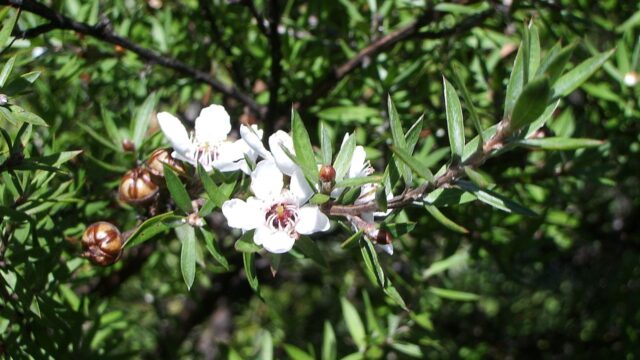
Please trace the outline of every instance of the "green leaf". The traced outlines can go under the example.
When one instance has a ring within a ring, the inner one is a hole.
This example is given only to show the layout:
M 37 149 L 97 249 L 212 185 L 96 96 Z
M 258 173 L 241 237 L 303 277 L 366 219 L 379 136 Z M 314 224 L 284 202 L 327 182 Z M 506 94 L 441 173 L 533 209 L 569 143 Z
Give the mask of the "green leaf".
M 94 139 L 101 144 L 109 148 L 115 152 L 122 152 L 122 148 L 114 143 L 104 136 L 98 133 L 87 125 L 81 123 L 77 123 L 76 125 Z
M 353 234 L 344 241 L 341 244 L 341 248 L 345 248 L 351 245 L 352 244 L 362 236 L 363 232 L 363 230 L 360 230 Z
M 3 67 L 1 72 L 0 73 L 0 88 L 5 86 L 6 81 L 10 75 L 14 65 L 17 56 L 13 56 L 7 61 Z
M 16 105 L 10 105 L 9 108 L 15 120 L 20 122 L 27 123 L 38 126 L 43 126 L 48 127 L 47 123 L 41 118 L 37 115 L 23 109 L 23 108 Z
M 336 336 L 333 328 L 330 322 L 325 320 L 324 325 L 324 330 L 322 348 L 322 353 L 321 360 L 337 360 L 337 353 Z
M 260 360 L 272 360 L 273 358 L 273 343 L 271 333 L 268 331 L 264 331 L 261 340 L 261 347 L 260 352 L 258 358 Z
M 512 112 L 516 102 L 519 97 L 523 87 L 524 73 L 523 57 L 525 52 L 523 43 L 521 43 L 517 52 L 505 95 L 505 101 L 503 118 L 508 117 Z
M 408 222 L 388 223 L 384 222 L 380 225 L 384 230 L 388 231 L 392 237 L 396 239 L 400 237 L 405 234 L 409 233 L 415 228 L 416 224 L 415 222 Z
M 426 204 L 425 207 L 428 212 L 441 224 L 447 228 L 455 232 L 465 234 L 469 232 L 466 228 L 457 224 L 444 215 L 436 206 Z
M 336 188 L 359 187 L 366 184 L 371 184 L 373 183 L 378 184 L 382 182 L 382 175 L 370 175 L 370 176 L 350 178 L 346 179 L 336 182 L 335 187 Z
M 246 232 L 238 239 L 234 245 L 235 249 L 240 252 L 256 252 L 262 248 L 254 242 L 253 238 L 255 230 L 251 230 Z
M 356 309 L 344 296 L 341 300 L 341 305 L 344 319 L 348 330 L 354 342 L 360 350 L 366 349 L 366 334 L 364 326 L 359 314 Z
M 552 92 L 554 98 L 560 97 L 568 95 L 576 89 L 597 71 L 608 59 L 614 53 L 615 49 L 592 56 L 559 78 L 555 84 Z
M 464 126 L 462 110 L 458 95 L 455 89 L 447 79 L 443 77 L 444 89 L 444 97 L 448 132 L 452 155 L 454 162 L 459 162 L 461 159 L 463 154 L 465 143 Z
M 178 221 L 183 218 L 175 215 L 172 211 L 167 213 L 161 214 L 148 219 L 138 226 L 132 234 L 126 240 L 124 247 L 127 248 L 138 245 L 171 228 L 171 226 L 167 223 L 174 221 Z
M 549 102 L 551 92 L 548 78 L 544 77 L 529 82 L 520 95 L 515 105 L 512 115 L 510 125 L 512 130 L 516 130 L 528 125 L 531 123 L 543 114 Z
M 410 155 L 405 151 L 401 149 L 394 146 L 391 149 L 395 155 L 415 173 L 419 176 L 423 178 L 428 181 L 433 181 L 433 175 L 426 165 L 422 161 L 417 158 Z
M 341 125 L 348 124 L 359 124 L 363 125 L 367 124 L 378 125 L 382 123 L 379 109 L 362 106 L 338 106 L 321 110 L 316 114 L 320 119 L 335 122 Z
M 545 76 L 549 79 L 549 83 L 553 85 L 560 76 L 564 70 L 571 56 L 577 45 L 577 41 L 555 52 L 551 52 L 541 65 L 538 70 L 538 76 Z
M 530 59 L 529 64 L 529 74 L 535 74 L 539 66 L 541 57 L 540 52 L 541 52 L 540 45 L 540 41 L 539 34 L 537 26 L 533 22 L 533 18 L 529 24 L 529 34 L 530 32 L 529 40 L 529 55 Z
M 330 200 L 330 196 L 325 194 L 320 193 L 316 193 L 310 198 L 309 203 L 317 205 L 320 205 L 325 203 L 329 201 Z
M 214 259 L 223 267 L 227 270 L 229 270 L 229 264 L 227 260 L 217 247 L 216 241 L 214 233 L 204 228 L 199 228 L 200 231 L 205 241 L 205 246 Z
M 479 295 L 472 293 L 453 290 L 435 287 L 430 287 L 429 290 L 430 292 L 439 297 L 451 300 L 460 301 L 476 301 L 480 299 Z
M 181 250 L 180 265 L 183 278 L 188 289 L 190 290 L 193 284 L 195 278 L 197 254 L 196 253 L 196 238 L 194 228 L 191 226 L 186 224 L 176 228 L 175 230 L 178 237 L 181 241 Z
M 516 213 L 527 216 L 538 216 L 538 214 L 516 202 L 492 191 L 480 188 L 472 183 L 464 181 L 458 181 L 457 184 L 463 189 L 472 193 L 481 201 L 500 210 L 510 213 Z
M 453 78 L 455 83 L 457 87 L 460 91 L 466 107 L 472 120 L 474 126 L 479 137 L 480 144 L 484 143 L 483 131 L 479 117 L 470 95 L 464 81 L 461 76 L 462 70 L 458 63 L 454 62 L 452 66 L 453 66 Z
M 255 252 L 243 252 L 243 261 L 245 273 L 248 281 L 251 287 L 256 293 L 260 293 L 260 288 L 254 262 L 255 258 Z
M 584 138 L 571 138 L 550 137 L 546 138 L 524 139 L 516 142 L 517 145 L 537 149 L 561 151 L 574 150 L 582 148 L 597 147 L 602 145 L 606 142 L 600 140 Z
M 163 164 L 164 170 L 164 175 L 167 187 L 172 197 L 176 204 L 184 213 L 189 214 L 193 212 L 193 208 L 190 197 L 187 191 L 177 175 L 176 174 L 171 167 L 166 164 Z
M 388 97 L 388 109 L 391 133 L 394 147 L 398 148 L 407 152 L 407 145 L 401 121 L 396 108 L 390 95 Z M 411 184 L 412 180 L 411 174 L 406 165 L 396 159 L 395 158 L 398 169 L 400 173 L 403 177 L 406 184 Z
M 206 193 L 209 199 L 214 203 L 217 208 L 221 208 L 224 202 L 229 199 L 234 186 L 230 186 L 226 187 L 222 186 L 218 187 L 214 182 L 210 176 L 202 166 L 201 164 L 198 164 L 197 171 L 199 177 Z
M 473 183 L 481 188 L 487 188 L 495 184 L 493 180 L 487 175 L 478 170 L 476 170 L 469 166 L 465 166 L 464 169 L 465 173 L 468 177 Z
M 424 356 L 419 346 L 414 344 L 407 343 L 395 341 L 389 345 L 394 349 L 408 356 L 416 358 L 423 358 Z
M 295 242 L 294 247 L 307 257 L 309 258 L 319 265 L 326 268 L 327 266 L 324 256 L 318 247 L 315 241 L 307 236 L 301 235 L 299 239 Z
M 464 264 L 468 261 L 469 255 L 468 250 L 462 250 L 442 260 L 432 263 L 422 274 L 423 281 L 424 280 L 434 275 L 439 274 L 452 268 L 460 266 Z
M 137 150 L 141 146 L 148 128 L 151 118 L 152 113 L 158 102 L 158 97 L 156 93 L 151 93 L 146 99 L 142 105 L 138 110 L 133 120 L 132 125 L 132 141 L 135 145 Z
M 361 252 L 366 268 L 369 272 L 371 276 L 377 283 L 380 288 L 385 288 L 386 284 L 386 278 L 384 272 L 381 267 L 379 263 L 375 249 L 372 243 L 368 239 L 364 238 L 360 240 L 360 246 Z
M 1 30 L 0 31 L 0 47 L 4 47 L 10 37 L 12 32 L 14 28 L 20 12 L 19 10 L 15 9 L 12 16 L 9 19 L 3 26 Z
M 328 129 L 324 122 L 320 122 L 321 151 L 322 157 L 322 165 L 331 165 L 333 158 L 333 152 L 332 139 Z
M 342 145 L 337 155 L 333 166 L 336 172 L 336 181 L 338 182 L 343 179 L 348 172 L 351 164 L 352 157 L 356 147 L 356 143 L 355 134 L 350 134 L 347 138 Z
M 285 351 L 290 358 L 294 360 L 314 360 L 314 357 L 301 349 L 295 346 L 287 344 L 283 345 Z
M 298 113 L 295 109 L 292 109 L 291 122 L 293 145 L 298 163 L 308 181 L 314 184 L 318 182 L 319 178 L 318 168 L 313 149 L 308 133 Z
M 423 126 L 424 113 L 418 119 L 407 132 L 405 137 L 407 145 L 407 152 L 412 154 L 415 148 L 420 137 Z

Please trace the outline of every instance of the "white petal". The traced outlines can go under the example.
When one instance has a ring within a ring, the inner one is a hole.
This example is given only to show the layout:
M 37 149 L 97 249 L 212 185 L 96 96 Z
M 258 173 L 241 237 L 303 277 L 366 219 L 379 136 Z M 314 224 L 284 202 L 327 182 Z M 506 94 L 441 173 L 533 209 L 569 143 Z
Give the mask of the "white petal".
M 269 146 L 274 159 L 281 171 L 290 177 L 294 172 L 297 166 L 282 149 L 281 146 L 284 146 L 290 153 L 295 155 L 292 138 L 288 134 L 280 130 L 269 137 Z
M 348 178 L 352 178 L 366 176 L 364 172 L 365 168 L 366 152 L 362 146 L 356 146 L 352 157 L 349 171 Z
M 263 136 L 263 131 L 259 129 L 256 125 L 252 125 L 250 128 L 245 125 L 240 125 L 240 133 L 241 137 L 251 149 L 253 149 L 256 153 L 258 155 L 265 159 L 271 159 L 272 157 L 270 152 L 266 149 L 261 140 Z
M 175 151 L 177 153 L 183 156 L 187 161 L 191 161 L 191 157 L 188 155 L 193 152 L 194 146 L 190 140 L 187 132 L 184 126 L 178 118 L 166 112 L 162 112 L 157 115 L 158 122 L 162 131 L 171 144 Z
M 254 235 L 254 242 L 259 245 L 261 245 L 269 252 L 278 254 L 287 252 L 291 250 L 295 242 L 295 238 L 292 237 L 287 233 L 283 231 L 276 231 L 264 226 L 257 229 Z
M 270 160 L 263 160 L 258 163 L 255 170 L 251 175 L 251 190 L 256 196 L 258 198 L 262 200 L 270 200 L 275 198 L 281 194 L 284 185 L 283 176 L 274 161 Z
M 302 171 L 300 168 L 296 167 L 294 173 L 292 174 L 289 187 L 296 200 L 298 205 L 302 205 L 306 203 L 310 199 L 314 192 L 306 180 Z
M 330 227 L 330 223 L 328 217 L 323 213 L 320 210 L 317 206 L 303 206 L 298 212 L 299 220 L 296 226 L 296 231 L 301 234 L 311 234 L 317 232 L 323 231 L 327 231 Z
M 195 119 L 195 128 L 196 140 L 200 143 L 209 142 L 207 143 L 214 144 L 226 140 L 227 136 L 231 130 L 230 117 L 222 105 L 211 105 L 202 109 L 199 116 Z
M 232 199 L 224 202 L 222 208 L 222 212 L 226 219 L 229 226 L 247 231 L 255 228 L 263 222 L 263 216 L 260 205 L 262 203 L 250 197 L 247 202 L 237 199 Z
M 392 244 L 388 244 L 380 245 L 382 244 L 377 244 L 376 247 L 389 255 L 393 255 L 394 250 Z

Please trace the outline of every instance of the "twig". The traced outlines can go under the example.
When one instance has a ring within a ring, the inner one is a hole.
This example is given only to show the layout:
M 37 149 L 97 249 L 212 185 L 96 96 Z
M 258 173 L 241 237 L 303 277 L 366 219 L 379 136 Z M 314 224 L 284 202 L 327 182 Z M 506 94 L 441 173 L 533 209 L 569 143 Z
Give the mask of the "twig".
M 268 37 L 270 36 L 270 32 L 273 32 L 271 25 L 269 30 L 266 28 L 264 19 L 259 13 L 257 9 L 253 0 L 242 0 L 241 3 L 245 5 L 249 10 L 256 21 L 259 29 L 264 35 Z
M 168 57 L 141 46 L 128 39 L 115 34 L 108 23 L 100 23 L 93 25 L 76 21 L 57 12 L 48 6 L 32 0 L 0 0 L 0 5 L 12 5 L 49 20 L 48 26 L 24 31 L 25 38 L 34 34 L 39 35 L 45 30 L 61 29 L 72 30 L 112 44 L 118 45 L 135 53 L 141 58 L 174 70 L 197 81 L 208 84 L 214 89 L 244 104 L 257 114 L 263 115 L 263 107 L 255 102 L 252 98 L 235 87 L 222 83 L 207 73 L 194 68 L 174 58 Z

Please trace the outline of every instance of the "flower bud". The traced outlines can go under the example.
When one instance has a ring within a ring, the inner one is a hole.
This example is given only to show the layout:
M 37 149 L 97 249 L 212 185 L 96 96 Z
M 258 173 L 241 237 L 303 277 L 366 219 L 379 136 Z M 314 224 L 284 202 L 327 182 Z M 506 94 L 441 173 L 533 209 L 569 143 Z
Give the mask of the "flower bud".
M 336 172 L 333 166 L 329 165 L 323 165 L 320 169 L 319 173 L 320 179 L 323 182 L 332 182 L 335 180 Z
M 101 221 L 91 224 L 85 231 L 82 238 L 83 256 L 87 258 L 94 264 L 102 266 L 108 266 L 118 261 L 122 253 L 122 248 L 124 243 L 122 235 L 116 226 L 110 223 Z
M 170 149 L 164 148 L 155 149 L 146 162 L 146 167 L 153 176 L 160 177 L 164 177 L 164 169 L 163 164 L 166 164 L 172 167 L 179 175 L 183 175 L 186 173 L 183 166 L 181 162 L 172 157 Z
M 393 238 L 390 233 L 384 230 L 380 229 L 377 233 L 377 234 L 374 240 L 374 243 L 382 245 L 391 244 L 393 239 Z
M 636 72 L 632 71 L 625 74 L 623 80 L 624 84 L 630 87 L 634 87 L 638 83 L 640 79 L 640 75 Z
M 123 140 L 122 141 L 121 146 L 125 152 L 131 152 L 135 151 L 135 145 L 130 139 L 126 138 Z
M 0 93 L 0 106 L 4 106 L 8 104 L 9 102 L 8 96 Z
M 150 172 L 143 168 L 136 168 L 129 171 L 122 177 L 119 188 L 119 198 L 123 201 L 132 204 L 141 205 L 149 202 L 159 192 L 159 186 L 152 180 Z

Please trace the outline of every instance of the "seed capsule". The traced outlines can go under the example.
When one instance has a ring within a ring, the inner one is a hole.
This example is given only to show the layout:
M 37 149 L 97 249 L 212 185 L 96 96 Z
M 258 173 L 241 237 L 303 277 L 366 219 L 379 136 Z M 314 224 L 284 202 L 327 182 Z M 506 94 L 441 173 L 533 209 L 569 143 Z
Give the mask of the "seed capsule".
M 119 188 L 119 199 L 130 204 L 142 205 L 152 200 L 159 190 L 159 186 L 152 180 L 150 172 L 143 168 L 136 168 L 129 171 L 122 177 Z
M 89 259 L 94 264 L 102 266 L 108 266 L 118 261 L 122 253 L 122 249 L 124 242 L 121 234 L 117 227 L 110 223 L 101 221 L 91 224 L 85 231 L 82 238 L 82 244 L 84 251 L 83 256 Z
M 164 169 L 163 164 L 166 164 L 170 166 L 180 175 L 184 175 L 185 171 L 182 163 L 171 156 L 171 150 L 166 148 L 161 148 L 154 150 L 154 151 L 146 162 L 146 167 L 153 176 L 160 177 L 164 177 Z

